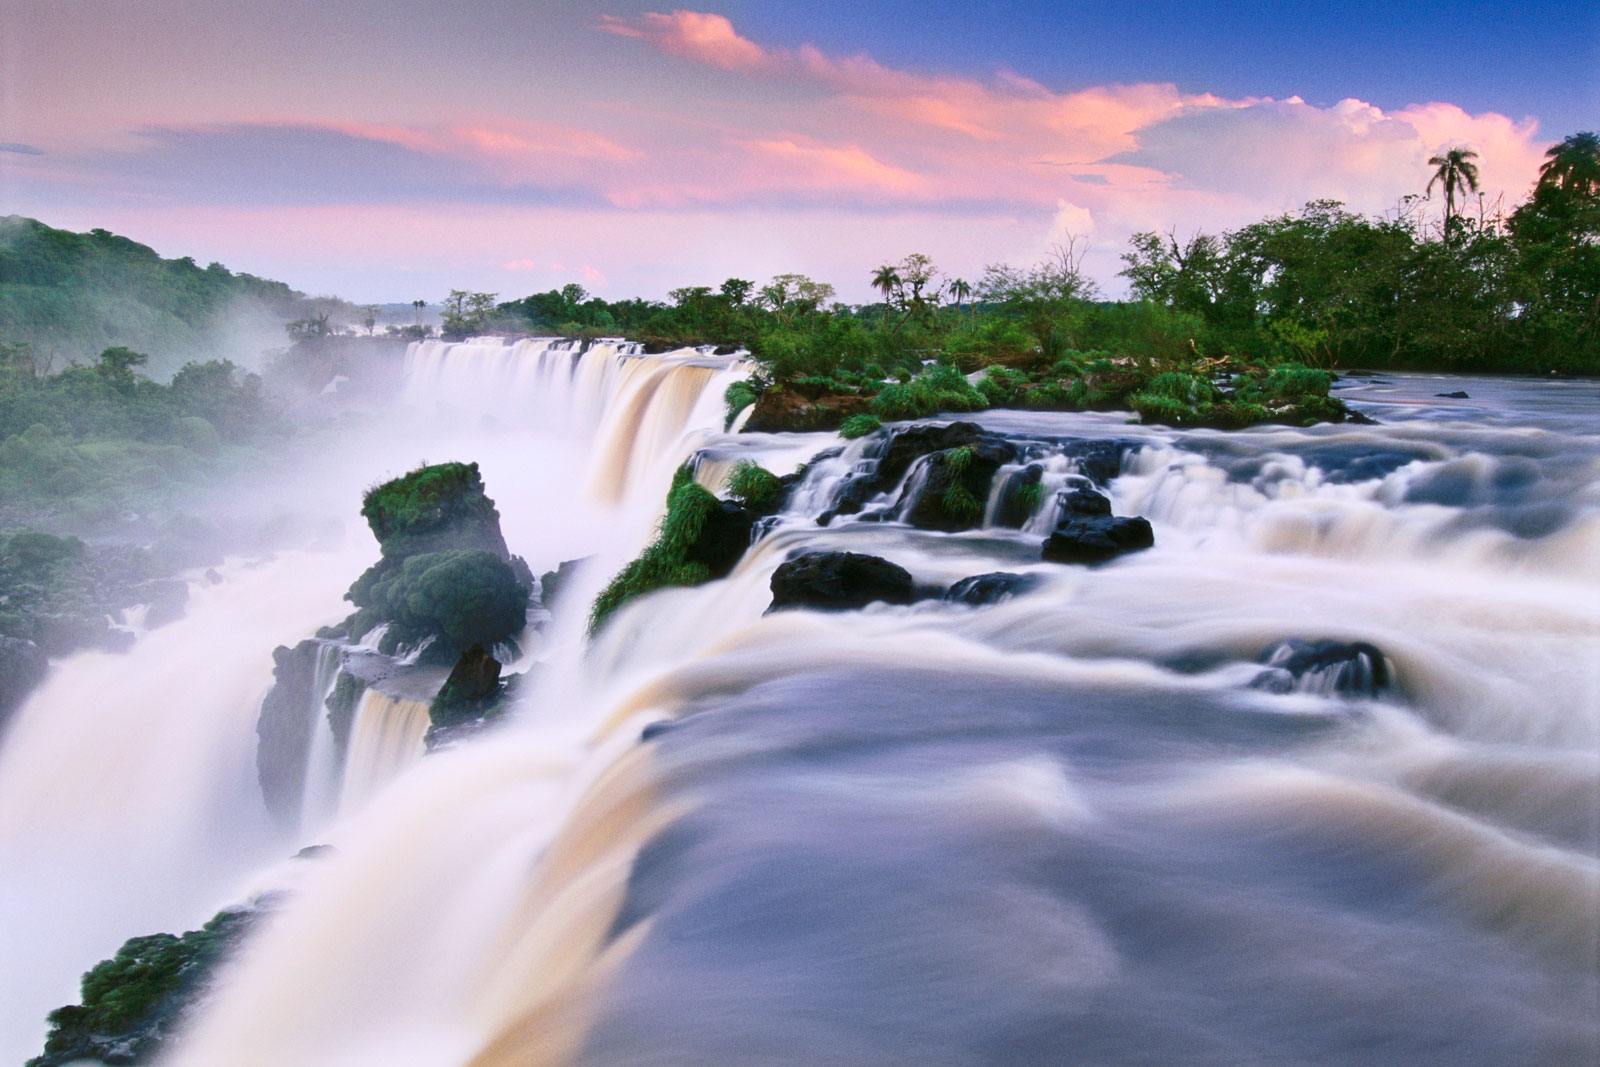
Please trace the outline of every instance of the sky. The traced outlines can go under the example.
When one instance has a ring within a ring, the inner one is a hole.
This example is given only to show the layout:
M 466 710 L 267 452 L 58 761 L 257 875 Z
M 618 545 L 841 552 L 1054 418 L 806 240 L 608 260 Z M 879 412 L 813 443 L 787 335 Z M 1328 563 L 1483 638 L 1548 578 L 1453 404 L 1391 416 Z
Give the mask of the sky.
M 681 9 L 642 1 L 482 0 L 460 6 L 415 0 L 0 0 L 0 209 L 76 230 L 102 226 L 157 248 L 360 302 L 438 300 L 451 288 L 497 292 L 504 300 L 575 281 L 610 299 L 795 271 L 835 284 L 844 300 L 867 301 L 872 268 L 923 251 L 949 276 L 976 279 L 988 263 L 1029 264 L 1069 237 L 1088 250 L 1085 266 L 1110 296 L 1122 292 L 1119 257 L 1134 231 L 1221 231 L 1325 197 L 1380 214 L 1427 187 L 1430 155 L 1459 144 L 1478 151 L 1486 203 L 1525 196 L 1547 147 L 1570 133 L 1600 126 L 1600 4 L 1573 2 L 1330 3 L 983 0 L 732 2 Z

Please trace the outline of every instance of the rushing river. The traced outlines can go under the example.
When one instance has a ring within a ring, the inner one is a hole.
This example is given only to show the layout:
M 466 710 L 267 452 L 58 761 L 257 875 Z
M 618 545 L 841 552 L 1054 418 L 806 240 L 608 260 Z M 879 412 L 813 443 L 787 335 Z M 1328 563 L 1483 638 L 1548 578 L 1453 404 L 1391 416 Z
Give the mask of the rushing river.
M 512 546 L 540 571 L 581 554 L 595 557 L 528 657 L 543 663 L 511 723 L 456 748 L 403 762 L 394 779 L 280 844 L 333 843 L 228 971 L 176 1058 L 187 1067 L 809 1064 L 1585 1064 L 1600 1058 L 1600 386 L 1382 374 L 1345 380 L 1340 392 L 1379 424 L 1175 433 L 1104 414 L 983 413 L 965 417 L 1007 437 L 1051 489 L 1083 482 L 1085 440 L 1118 458 L 1104 489 L 1118 514 L 1149 518 L 1157 547 L 1097 568 L 1041 563 L 1038 548 L 1059 507 L 1048 493 L 1023 525 L 938 534 L 896 522 L 893 499 L 818 525 L 878 445 L 822 435 L 722 435 L 721 390 L 741 369 L 727 357 L 574 352 L 539 343 L 416 346 L 408 359 L 407 401 L 433 458 L 480 459 Z M 108 738 L 67 758 L 61 716 L 81 678 L 112 712 L 139 699 L 140 673 L 69 661 L 28 706 L 0 755 L 0 798 L 27 795 L 31 832 L 151 817 L 229 803 L 215 760 L 248 760 L 248 739 L 224 724 L 183 751 L 199 784 L 176 800 L 126 769 L 128 798 L 91 763 L 158 758 Z M 781 475 L 812 459 L 785 511 L 725 580 L 656 594 L 624 608 L 590 644 L 581 617 L 596 590 L 645 540 L 673 468 L 697 453 L 697 476 L 716 489 L 734 460 L 754 457 Z M 1019 594 L 981 607 L 930 599 L 845 613 L 767 612 L 772 571 L 792 553 L 840 548 L 892 559 L 929 590 L 993 570 L 1033 576 Z M 77 906 L 138 927 L 114 901 L 184 880 L 196 861 L 175 844 L 158 870 L 79 892 Z M 225 639 L 265 672 L 285 624 L 317 611 L 354 575 L 314 574 L 333 586 Z M 1284 670 L 1285 651 L 1322 641 L 1372 650 L 1358 672 Z M 210 886 L 273 881 L 254 828 L 252 844 L 206 866 Z M 36 760 L 57 759 L 76 810 L 52 809 Z M 222 890 L 198 906 L 145 909 L 169 925 L 198 925 Z M 424 445 L 413 442 L 356 481 L 397 473 Z M 156 631 L 124 663 L 163 668 Z M 13 849 L 34 840 L 1 820 Z

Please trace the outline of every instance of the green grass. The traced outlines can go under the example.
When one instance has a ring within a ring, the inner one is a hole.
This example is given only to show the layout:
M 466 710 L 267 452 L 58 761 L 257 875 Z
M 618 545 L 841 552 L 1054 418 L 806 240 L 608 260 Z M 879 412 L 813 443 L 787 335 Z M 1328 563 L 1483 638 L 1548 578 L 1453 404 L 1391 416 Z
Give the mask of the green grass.
M 840 426 L 839 434 L 846 439 L 856 439 L 874 432 L 881 428 L 883 424 L 880 418 L 871 414 L 858 414 L 846 418 Z
M 730 384 L 724 392 L 725 414 L 725 430 L 729 429 L 740 412 L 760 398 L 761 390 L 748 380 L 742 379 Z
M 775 504 L 782 489 L 780 479 L 754 461 L 746 460 L 737 464 L 732 470 L 728 484 L 728 492 L 730 496 L 752 510 L 764 513 Z
M 720 505 L 716 497 L 694 481 L 691 470 L 685 465 L 676 474 L 668 494 L 667 509 L 655 538 L 640 555 L 621 570 L 597 597 L 590 614 L 589 629 L 591 636 L 597 633 L 616 610 L 630 601 L 662 588 L 697 585 L 709 580 L 710 570 L 705 564 L 688 560 L 687 553 L 699 537 L 707 516 Z

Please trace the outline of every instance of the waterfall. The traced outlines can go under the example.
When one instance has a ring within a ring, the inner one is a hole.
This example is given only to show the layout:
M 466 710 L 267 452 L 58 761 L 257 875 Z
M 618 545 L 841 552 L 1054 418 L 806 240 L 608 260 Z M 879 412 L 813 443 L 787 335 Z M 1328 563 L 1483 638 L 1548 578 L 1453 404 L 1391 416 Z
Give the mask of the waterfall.
M 128 655 L 83 651 L 54 666 L 47 681 L 22 707 L 0 745 L 0 909 L 0 969 L 3 1048 L 14 1061 L 35 1054 L 44 1011 L 72 1001 L 81 972 L 137 932 L 190 928 L 209 915 L 239 877 L 295 847 L 268 821 L 255 769 L 256 715 L 272 677 L 271 651 L 340 616 L 339 592 L 366 558 L 349 551 L 323 554 L 288 553 L 260 566 L 236 560 L 220 569 L 222 581 L 193 580 L 185 617 L 142 635 Z
M 1011 449 L 990 485 L 981 524 L 951 534 L 900 525 L 929 471 L 912 461 L 893 486 L 856 499 L 885 456 L 889 437 L 723 435 L 722 388 L 747 367 L 694 349 L 650 357 L 622 345 L 541 341 L 413 345 L 405 389 L 413 409 L 479 450 L 513 547 L 539 569 L 594 555 L 540 640 L 538 669 L 503 723 L 461 746 L 420 757 L 427 705 L 373 688 L 357 708 L 328 852 L 262 923 L 177 1048 L 175 1067 L 510 1067 L 523 1064 L 841 1063 L 1248 1062 L 1269 1048 L 1286 1062 L 1587 1062 L 1598 1051 L 1600 872 L 1600 438 L 1520 424 L 1491 427 L 1436 421 L 1221 434 L 1128 427 L 1120 416 L 1001 412 L 971 415 Z M 727 579 L 634 599 L 588 641 L 583 620 L 596 588 L 648 538 L 672 470 L 692 456 L 701 483 L 719 487 L 741 457 L 804 474 Z M 768 611 L 774 570 L 806 550 L 876 554 L 909 570 L 926 599 L 842 613 Z M 1039 552 L 1067 490 L 1089 485 L 1155 526 L 1156 547 L 1101 567 L 1047 564 Z M 941 601 L 938 590 L 997 569 L 1029 575 L 1026 592 L 982 607 Z M 548 463 L 556 444 L 576 442 L 583 462 Z
M 429 724 L 429 704 L 425 701 L 390 696 L 370 688 L 362 697 L 355 716 L 342 781 L 339 809 L 355 811 L 380 789 L 422 756 L 424 736 Z

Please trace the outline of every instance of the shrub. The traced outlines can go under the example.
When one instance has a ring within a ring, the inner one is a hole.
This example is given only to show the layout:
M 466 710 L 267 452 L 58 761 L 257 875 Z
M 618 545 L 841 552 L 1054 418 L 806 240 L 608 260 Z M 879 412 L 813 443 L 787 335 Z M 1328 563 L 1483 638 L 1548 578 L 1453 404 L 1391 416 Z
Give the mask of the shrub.
M 589 633 L 596 634 L 611 614 L 631 600 L 664 587 L 698 585 L 710 579 L 710 569 L 706 564 L 688 559 L 688 552 L 699 537 L 708 515 L 720 506 L 716 497 L 694 481 L 691 470 L 685 465 L 676 474 L 668 495 L 667 510 L 654 540 L 643 552 L 620 571 L 600 594 L 591 609 Z
M 738 414 L 757 400 L 763 391 L 748 379 L 740 379 L 730 384 L 724 393 L 725 411 L 725 430 L 730 429 Z
M 867 435 L 876 431 L 882 427 L 882 421 L 877 416 L 870 414 L 858 414 L 846 418 L 840 426 L 839 434 L 846 439 L 856 439 Z
M 763 513 L 776 504 L 782 488 L 780 479 L 754 461 L 746 460 L 737 464 L 731 472 L 728 484 L 729 495 L 751 509 Z
M 395 640 L 411 644 L 429 636 L 438 636 L 458 649 L 481 643 L 488 647 L 511 638 L 524 627 L 529 591 L 519 581 L 511 565 L 492 552 L 474 549 L 424 553 L 408 557 L 396 567 L 379 564 L 360 577 L 347 595 L 359 608 L 368 608 L 393 623 Z

